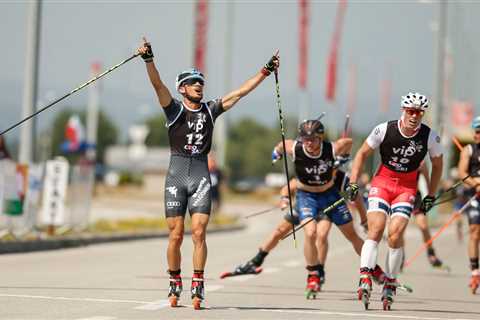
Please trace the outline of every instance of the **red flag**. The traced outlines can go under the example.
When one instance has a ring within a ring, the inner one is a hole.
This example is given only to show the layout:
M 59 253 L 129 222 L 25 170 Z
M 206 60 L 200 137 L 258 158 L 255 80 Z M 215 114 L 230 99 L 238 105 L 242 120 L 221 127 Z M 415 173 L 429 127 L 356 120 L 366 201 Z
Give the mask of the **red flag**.
M 206 44 L 207 40 L 208 16 L 208 4 L 207 0 L 198 0 L 196 7 L 195 33 L 194 63 L 195 68 L 203 72 L 205 71 Z
M 302 89 L 306 89 L 307 79 L 308 53 L 308 46 L 309 24 L 309 0 L 299 0 L 299 9 L 300 13 L 299 22 L 299 76 L 298 80 L 299 82 L 299 87 Z
M 343 23 L 347 2 L 346 0 L 339 0 L 336 17 L 334 33 L 333 34 L 328 62 L 327 66 L 326 89 L 326 99 L 330 101 L 334 101 L 335 97 L 336 85 L 336 78 L 338 49 L 339 45 L 340 39 Z

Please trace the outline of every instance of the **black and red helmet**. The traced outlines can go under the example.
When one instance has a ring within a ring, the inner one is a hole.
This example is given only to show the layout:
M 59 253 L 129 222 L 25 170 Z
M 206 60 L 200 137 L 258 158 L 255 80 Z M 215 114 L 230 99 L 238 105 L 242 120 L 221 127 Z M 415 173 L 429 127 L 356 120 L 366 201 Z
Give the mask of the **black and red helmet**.
M 300 124 L 299 129 L 299 136 L 302 137 L 315 137 L 320 135 L 324 133 L 324 127 L 322 123 L 318 120 L 305 120 Z

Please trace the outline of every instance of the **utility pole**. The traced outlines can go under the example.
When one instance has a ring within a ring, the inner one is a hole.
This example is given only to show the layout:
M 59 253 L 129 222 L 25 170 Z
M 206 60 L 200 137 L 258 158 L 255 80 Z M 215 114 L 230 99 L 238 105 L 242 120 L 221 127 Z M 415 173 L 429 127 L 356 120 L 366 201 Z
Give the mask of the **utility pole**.
M 99 82 L 92 84 L 89 89 L 88 101 L 87 112 L 87 120 L 86 127 L 87 131 L 86 135 L 87 149 L 86 155 L 89 162 L 95 166 L 96 159 L 97 141 L 98 122 L 99 114 Z M 100 63 L 92 63 L 91 69 L 91 73 L 92 77 L 97 76 L 100 72 Z
M 451 134 L 451 130 L 448 117 L 450 113 L 449 113 L 445 104 L 445 63 L 447 34 L 447 12 L 448 0 L 437 1 L 437 31 L 435 57 L 435 74 L 434 79 L 435 83 L 434 92 L 435 105 L 432 109 L 432 124 L 434 129 L 439 131 L 442 138 L 444 149 L 444 159 L 443 175 L 447 174 L 450 166 L 450 154 L 449 149 L 450 143 L 449 134 Z
M 38 70 L 39 50 L 41 23 L 41 0 L 28 1 L 27 32 L 27 37 L 24 86 L 23 95 L 22 118 L 29 116 L 36 111 L 36 104 L 38 89 Z M 19 162 L 23 164 L 29 164 L 36 159 L 35 150 L 36 145 L 35 141 L 36 125 L 36 118 L 33 118 L 22 126 L 20 134 L 20 139 Z
M 226 93 L 231 90 L 232 70 L 232 55 L 234 19 L 234 2 L 229 0 L 226 4 L 226 15 L 225 38 L 225 50 L 224 63 L 225 61 L 224 69 L 223 92 Z M 228 111 L 216 120 L 214 133 L 215 139 L 215 146 L 216 160 L 220 168 L 224 170 L 226 163 L 226 141 L 227 137 Z

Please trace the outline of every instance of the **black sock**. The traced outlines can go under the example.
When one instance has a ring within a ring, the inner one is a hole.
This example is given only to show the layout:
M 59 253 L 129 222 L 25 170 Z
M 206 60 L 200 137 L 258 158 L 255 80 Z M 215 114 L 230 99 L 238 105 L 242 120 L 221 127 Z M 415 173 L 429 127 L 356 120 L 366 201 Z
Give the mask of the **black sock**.
M 325 275 L 324 266 L 323 264 L 319 264 L 316 266 L 319 273 L 320 278 L 321 277 L 324 277 Z
M 172 276 L 179 276 L 181 272 L 181 270 L 179 269 L 177 270 L 168 270 L 168 273 Z
M 315 273 L 319 274 L 318 265 L 307 265 L 306 268 L 309 272 L 309 274 Z
M 259 251 L 256 255 L 251 261 L 258 267 L 262 265 L 266 256 L 267 256 L 269 252 L 264 251 L 261 249 L 259 249 Z
M 430 256 L 436 256 L 435 253 L 435 251 L 433 247 L 428 247 L 427 251 L 427 255 Z
M 478 269 L 479 269 L 479 257 L 473 257 L 475 258 L 470 258 L 470 266 L 472 271 Z

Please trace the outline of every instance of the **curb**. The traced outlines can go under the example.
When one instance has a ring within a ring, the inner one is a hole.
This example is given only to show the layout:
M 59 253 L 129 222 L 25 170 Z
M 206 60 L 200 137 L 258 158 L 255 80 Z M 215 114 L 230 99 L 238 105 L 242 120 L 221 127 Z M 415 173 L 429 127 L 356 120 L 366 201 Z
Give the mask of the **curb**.
M 113 242 L 139 240 L 155 238 L 164 238 L 168 237 L 168 231 L 164 230 L 159 231 L 138 232 L 99 234 L 83 234 L 71 236 L 67 236 L 49 239 L 43 239 L 25 240 L 0 242 L 0 254 L 22 253 L 40 251 L 63 249 L 70 248 Z M 246 224 L 235 224 L 230 226 L 212 226 L 207 229 L 208 234 L 214 233 L 238 231 L 242 230 L 246 228 Z M 185 232 L 186 236 L 191 234 L 191 230 L 186 230 Z

